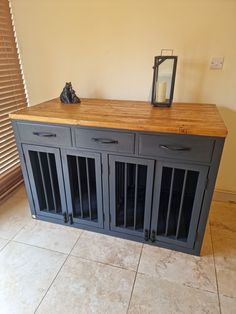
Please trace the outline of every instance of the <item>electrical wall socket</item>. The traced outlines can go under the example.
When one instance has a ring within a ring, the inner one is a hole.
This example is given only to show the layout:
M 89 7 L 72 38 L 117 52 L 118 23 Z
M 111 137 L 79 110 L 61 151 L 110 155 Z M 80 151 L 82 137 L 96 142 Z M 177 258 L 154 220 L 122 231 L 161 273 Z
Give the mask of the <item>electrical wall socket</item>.
M 212 57 L 211 60 L 210 65 L 210 69 L 221 69 L 223 68 L 224 58 L 225 57 Z

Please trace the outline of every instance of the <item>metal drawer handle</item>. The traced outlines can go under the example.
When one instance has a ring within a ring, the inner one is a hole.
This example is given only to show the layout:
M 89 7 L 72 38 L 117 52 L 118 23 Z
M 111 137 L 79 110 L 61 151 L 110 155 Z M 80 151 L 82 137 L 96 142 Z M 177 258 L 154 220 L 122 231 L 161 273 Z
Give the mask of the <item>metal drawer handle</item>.
M 190 151 L 191 149 L 190 147 L 172 146 L 160 144 L 159 147 L 162 149 L 174 151 Z
M 33 136 L 34 135 L 41 137 L 56 137 L 56 134 L 52 133 L 44 132 L 33 132 Z
M 92 138 L 92 141 L 99 143 L 106 144 L 118 144 L 118 141 L 117 140 L 102 138 Z

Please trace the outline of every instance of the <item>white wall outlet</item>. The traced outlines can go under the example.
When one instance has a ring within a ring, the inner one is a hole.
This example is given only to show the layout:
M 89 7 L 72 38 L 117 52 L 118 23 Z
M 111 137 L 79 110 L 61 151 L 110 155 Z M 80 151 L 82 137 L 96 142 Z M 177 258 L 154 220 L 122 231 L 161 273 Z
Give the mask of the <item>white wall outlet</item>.
M 224 58 L 225 57 L 212 57 L 211 60 L 210 65 L 210 69 L 221 69 L 223 68 Z

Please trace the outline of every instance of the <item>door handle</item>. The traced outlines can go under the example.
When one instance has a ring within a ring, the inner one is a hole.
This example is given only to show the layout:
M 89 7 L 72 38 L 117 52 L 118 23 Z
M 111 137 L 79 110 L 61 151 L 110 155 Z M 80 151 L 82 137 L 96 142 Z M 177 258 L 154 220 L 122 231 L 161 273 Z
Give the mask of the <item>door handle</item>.
M 118 144 L 118 140 L 109 139 L 103 138 L 92 138 L 92 141 L 99 143 L 106 144 Z
M 167 145 L 161 144 L 158 146 L 162 149 L 173 151 L 189 151 L 192 149 L 189 147 L 185 147 L 179 146 Z
M 56 137 L 56 134 L 47 132 L 33 132 L 33 136 L 34 135 L 41 137 Z

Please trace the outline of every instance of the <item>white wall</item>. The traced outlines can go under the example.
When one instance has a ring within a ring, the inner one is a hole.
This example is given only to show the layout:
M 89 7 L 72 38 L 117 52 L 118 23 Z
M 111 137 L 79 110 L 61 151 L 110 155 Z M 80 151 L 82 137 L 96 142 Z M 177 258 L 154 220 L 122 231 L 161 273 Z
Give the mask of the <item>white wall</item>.
M 28 91 L 30 103 L 34 104 L 58 96 L 63 87 L 65 81 L 72 81 L 73 87 L 78 93 L 80 97 L 96 97 L 122 99 L 150 100 L 152 77 L 152 68 L 154 56 L 159 54 L 162 48 L 173 48 L 175 54 L 179 56 L 174 100 L 184 102 L 204 102 L 217 104 L 227 125 L 229 131 L 217 183 L 218 188 L 226 190 L 236 191 L 236 187 L 234 159 L 236 154 L 236 0 L 230 0 L 79 0 L 11 0 L 16 28 Z M 209 64 L 211 56 L 224 56 L 225 60 L 223 70 L 209 70 Z

